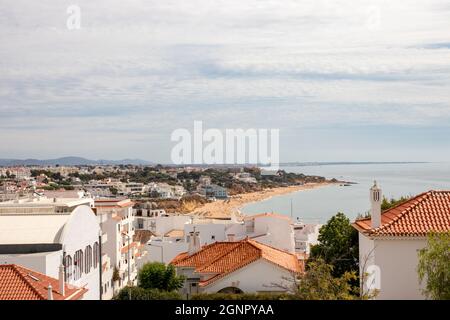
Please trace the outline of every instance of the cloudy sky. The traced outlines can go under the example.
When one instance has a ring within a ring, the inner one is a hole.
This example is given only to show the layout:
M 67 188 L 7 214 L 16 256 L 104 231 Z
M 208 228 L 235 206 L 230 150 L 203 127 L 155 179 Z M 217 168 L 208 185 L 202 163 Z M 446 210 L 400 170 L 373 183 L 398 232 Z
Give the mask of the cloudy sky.
M 450 161 L 450 3 L 446 0 L 367 0 L 177 0 L 100 0 L 58 1 L 0 0 L 0 158 L 49 158 L 74 155 L 97 159 L 141 158 L 158 162 L 170 162 L 171 132 L 179 127 L 192 130 L 194 120 L 202 120 L 206 128 L 280 128 L 281 161 Z M 77 4 L 81 10 L 81 29 L 67 29 L 67 7 Z

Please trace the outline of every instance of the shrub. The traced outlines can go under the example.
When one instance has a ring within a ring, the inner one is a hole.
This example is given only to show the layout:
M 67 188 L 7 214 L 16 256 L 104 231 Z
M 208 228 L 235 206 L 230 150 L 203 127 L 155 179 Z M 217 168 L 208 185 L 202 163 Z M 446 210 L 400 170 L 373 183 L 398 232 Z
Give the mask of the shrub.
M 294 296 L 290 294 L 280 293 L 246 293 L 238 294 L 216 293 L 202 293 L 191 296 L 191 300 L 290 300 L 294 298 Z
M 131 287 L 127 286 L 120 290 L 120 291 L 114 299 L 115 300 L 181 300 L 182 298 L 178 292 L 174 291 L 166 292 L 168 291 L 163 291 L 156 289 L 146 289 L 139 287 Z

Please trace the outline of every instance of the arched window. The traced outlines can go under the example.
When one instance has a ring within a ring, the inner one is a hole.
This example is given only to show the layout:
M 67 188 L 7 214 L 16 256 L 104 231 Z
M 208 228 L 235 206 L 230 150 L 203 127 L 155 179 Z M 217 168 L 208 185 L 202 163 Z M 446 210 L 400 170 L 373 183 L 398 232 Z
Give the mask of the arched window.
M 70 255 L 66 255 L 64 259 L 64 265 L 65 269 L 64 271 L 65 280 L 66 282 L 70 282 L 72 278 L 72 259 Z
M 92 247 L 89 245 L 88 245 L 85 250 L 84 256 L 85 258 L 85 262 L 84 271 L 87 275 L 90 271 L 92 266 Z
M 99 246 L 98 242 L 95 242 L 93 248 L 93 267 L 96 268 L 97 268 L 99 260 Z
M 75 281 L 81 278 L 81 276 L 83 272 L 83 254 L 82 250 L 78 250 L 75 252 L 74 259 L 74 279 Z

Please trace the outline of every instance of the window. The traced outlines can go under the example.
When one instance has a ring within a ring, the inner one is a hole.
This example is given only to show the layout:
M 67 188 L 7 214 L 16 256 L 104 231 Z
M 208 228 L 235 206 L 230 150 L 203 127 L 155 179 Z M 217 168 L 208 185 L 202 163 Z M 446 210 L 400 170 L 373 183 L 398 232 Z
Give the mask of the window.
M 74 279 L 75 281 L 80 279 L 83 272 L 83 254 L 82 250 L 78 250 L 75 252 L 74 259 Z
M 64 274 L 66 283 L 67 282 L 71 282 L 70 281 L 72 277 L 72 259 L 70 255 L 66 255 L 64 259 L 65 274 Z
M 98 242 L 95 242 L 93 248 L 93 267 L 96 268 L 97 268 L 99 260 L 99 246 Z
M 85 250 L 85 255 L 84 253 L 85 259 L 85 264 L 84 269 L 85 273 L 89 273 L 91 269 L 92 265 L 92 247 L 89 245 L 88 245 Z

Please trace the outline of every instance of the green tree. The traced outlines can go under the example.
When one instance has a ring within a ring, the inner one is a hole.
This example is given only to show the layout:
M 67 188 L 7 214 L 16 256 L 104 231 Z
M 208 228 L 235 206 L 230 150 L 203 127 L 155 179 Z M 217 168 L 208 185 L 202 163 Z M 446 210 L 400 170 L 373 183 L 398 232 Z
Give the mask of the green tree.
M 170 291 L 177 290 L 183 286 L 184 277 L 176 275 L 175 268 L 171 265 L 166 266 L 164 263 L 156 262 L 152 263 L 147 263 L 143 266 L 138 275 L 139 286 L 145 289 L 157 289 L 165 291 Z
M 410 197 L 405 197 L 403 196 L 398 199 L 393 198 L 389 199 L 388 199 L 385 197 L 384 196 L 382 202 L 381 207 L 382 211 L 384 211 L 401 204 L 406 201 L 410 199 Z
M 355 272 L 357 275 L 359 271 L 359 263 L 358 231 L 351 226 L 350 221 L 343 213 L 337 213 L 320 229 L 318 238 L 319 244 L 312 247 L 309 261 L 313 261 L 319 259 L 323 259 L 325 263 L 329 264 L 333 266 L 332 274 L 336 277 L 341 277 L 347 272 Z
M 296 298 L 302 300 L 350 300 L 359 299 L 359 289 L 351 284 L 358 280 L 358 278 L 355 271 L 343 273 L 340 277 L 334 277 L 333 275 L 334 267 L 323 260 L 319 258 L 318 260 L 308 262 L 308 271 L 297 280 L 297 289 L 295 293 Z
M 419 258 L 418 271 L 419 279 L 421 283 L 425 282 L 424 294 L 429 298 L 436 300 L 450 300 L 450 232 L 446 232 L 444 233 L 430 233 L 428 237 L 427 246 L 419 251 Z
M 117 195 L 118 191 L 118 189 L 114 187 L 110 187 L 109 189 L 110 191 L 113 195 Z

